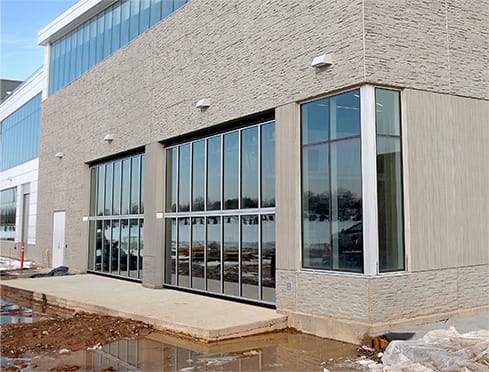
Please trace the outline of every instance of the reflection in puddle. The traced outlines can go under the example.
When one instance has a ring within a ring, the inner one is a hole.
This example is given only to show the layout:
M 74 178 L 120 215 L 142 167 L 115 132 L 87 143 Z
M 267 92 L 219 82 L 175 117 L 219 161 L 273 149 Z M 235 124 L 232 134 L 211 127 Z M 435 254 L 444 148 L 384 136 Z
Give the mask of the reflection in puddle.
M 3 324 L 26 323 L 32 323 L 32 309 L 28 307 L 22 306 L 9 302 L 0 299 L 0 323 Z
M 323 371 L 323 368 L 331 366 L 333 362 L 339 362 L 354 358 L 356 346 L 339 342 L 317 338 L 309 335 L 282 332 L 250 337 L 211 344 L 202 344 L 158 333 L 154 333 L 144 338 L 129 340 L 122 340 L 102 346 L 95 350 L 73 352 L 68 354 L 60 354 L 52 353 L 29 355 L 31 363 L 21 371 L 35 371 L 78 367 L 78 371 L 246 371 Z M 13 364 L 16 360 L 8 360 L 9 364 Z

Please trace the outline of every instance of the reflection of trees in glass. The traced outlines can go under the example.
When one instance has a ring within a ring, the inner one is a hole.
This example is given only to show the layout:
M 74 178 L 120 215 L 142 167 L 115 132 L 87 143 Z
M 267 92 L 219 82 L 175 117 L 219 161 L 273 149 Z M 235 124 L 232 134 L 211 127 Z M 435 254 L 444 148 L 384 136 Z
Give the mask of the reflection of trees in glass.
M 311 191 L 306 191 L 303 193 L 304 209 L 304 218 L 313 221 L 317 220 L 321 221 L 330 219 L 329 200 L 329 193 L 316 194 Z M 361 196 L 356 196 L 349 190 L 343 189 L 339 189 L 336 196 L 338 205 L 338 215 L 337 217 L 339 221 L 346 221 L 350 220 L 359 221 L 362 219 L 362 209 Z

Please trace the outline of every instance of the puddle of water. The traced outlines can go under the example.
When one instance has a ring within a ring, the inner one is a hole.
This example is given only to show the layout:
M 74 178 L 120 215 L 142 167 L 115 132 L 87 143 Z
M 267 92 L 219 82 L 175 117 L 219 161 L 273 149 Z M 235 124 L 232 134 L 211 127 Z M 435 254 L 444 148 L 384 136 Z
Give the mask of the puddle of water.
M 81 351 L 64 354 L 49 353 L 26 355 L 18 360 L 10 359 L 3 360 L 9 364 L 30 362 L 21 371 L 31 371 L 48 370 L 54 367 L 78 366 L 80 371 L 100 371 L 104 370 L 127 371 L 291 371 L 323 371 L 325 367 L 332 371 L 334 363 L 344 362 L 354 358 L 356 346 L 348 344 L 322 339 L 310 335 L 281 332 L 265 335 L 255 336 L 206 345 L 156 333 L 151 334 L 147 337 L 131 340 L 121 340 L 101 347 L 93 351 Z
M 299 333 L 283 332 L 266 334 L 208 344 L 204 344 L 156 332 L 144 337 L 131 340 L 121 340 L 101 347 L 97 349 L 60 354 L 56 352 L 29 354 L 17 359 L 1 358 L 2 368 L 17 365 L 21 371 L 41 371 L 56 368 L 68 370 L 76 370 L 67 368 L 77 366 L 79 371 L 216 371 L 322 371 L 326 368 L 331 371 L 339 370 L 333 366 L 356 359 L 356 346 Z M 1 305 L 2 323 L 30 322 L 46 315 L 45 310 L 18 305 L 12 301 L 2 300 Z
M 26 323 L 32 323 L 32 309 L 29 307 L 18 305 L 14 303 L 1 299 L 0 300 L 0 323 L 3 324 Z

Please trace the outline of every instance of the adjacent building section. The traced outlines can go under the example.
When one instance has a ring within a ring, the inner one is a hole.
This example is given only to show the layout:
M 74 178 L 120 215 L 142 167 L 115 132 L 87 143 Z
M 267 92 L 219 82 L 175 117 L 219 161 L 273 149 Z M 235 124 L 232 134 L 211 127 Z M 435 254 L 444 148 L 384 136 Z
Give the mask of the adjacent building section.
M 7 97 L 0 105 L 0 228 L 1 254 L 6 256 L 19 257 L 22 244 L 28 255 L 37 255 L 36 249 L 36 223 L 37 209 L 39 149 L 41 109 L 41 96 L 45 77 L 43 69 L 35 73 L 26 81 L 10 92 Z

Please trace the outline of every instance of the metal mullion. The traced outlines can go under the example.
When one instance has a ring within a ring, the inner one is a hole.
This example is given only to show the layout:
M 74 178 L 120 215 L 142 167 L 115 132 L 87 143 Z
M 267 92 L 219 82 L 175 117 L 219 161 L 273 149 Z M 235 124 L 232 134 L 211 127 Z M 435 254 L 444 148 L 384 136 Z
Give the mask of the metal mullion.
M 261 208 L 262 204 L 261 198 L 262 186 L 261 178 L 262 174 L 262 169 L 261 148 L 261 135 L 262 125 L 260 125 L 256 128 L 258 128 L 258 145 L 257 143 L 258 149 L 258 204 L 257 202 L 258 208 Z
M 115 218 L 124 219 L 144 218 L 144 215 L 142 214 L 127 214 L 123 215 L 113 215 L 99 216 L 95 216 L 89 217 L 89 221 L 95 221 L 106 220 L 110 220 Z
M 179 287 L 179 277 L 178 272 L 179 266 L 178 268 L 179 260 L 179 243 L 180 245 L 179 238 L 179 233 L 180 231 L 179 226 L 180 220 L 179 218 L 175 218 L 175 222 L 176 226 L 175 225 L 176 235 L 176 241 L 175 270 L 175 285 Z
M 190 224 L 189 227 L 189 260 L 188 265 L 189 273 L 188 278 L 189 282 L 188 287 L 192 289 L 192 268 L 193 246 L 193 218 L 189 217 Z M 189 172 L 190 172 L 189 179 L 190 184 L 189 187 L 190 191 L 189 202 L 189 211 L 193 213 L 193 152 L 194 142 L 190 142 L 190 152 L 189 159 L 190 163 Z
M 179 178 L 180 172 L 180 151 L 181 147 L 179 146 L 178 145 L 176 155 L 177 159 L 176 164 L 176 191 L 175 196 L 176 194 L 175 207 L 175 212 L 179 212 Z
M 118 223 L 119 228 L 118 245 L 118 266 L 117 271 L 118 275 L 122 275 L 120 274 L 121 254 L 122 249 L 121 246 L 121 225 L 121 221 L 119 218 Z
M 208 179 L 207 181 L 208 163 L 207 165 L 208 159 L 208 138 L 204 139 L 204 211 L 208 210 L 207 209 L 207 185 Z
M 220 278 L 221 290 L 221 294 L 224 294 L 224 243 L 224 236 L 223 217 L 221 216 L 219 217 L 220 221 Z
M 258 233 L 258 279 L 259 295 L 258 297 L 261 302 L 262 299 L 262 295 L 263 297 L 262 290 L 262 216 L 258 214 L 258 228 L 259 226 Z
M 137 219 L 137 234 L 138 238 L 137 241 L 137 245 L 136 268 L 136 278 L 139 279 L 140 279 L 139 267 L 140 253 L 140 247 L 141 233 L 140 224 L 141 220 L 139 219 Z
M 197 211 L 193 212 L 183 212 L 177 213 L 173 212 L 165 213 L 166 218 L 200 217 L 209 216 L 224 216 L 247 215 L 253 215 L 260 214 L 258 215 L 271 214 L 275 214 L 275 207 L 269 207 L 265 208 L 254 208 L 238 210 L 239 209 L 225 210 Z M 143 217 L 143 215 L 137 215 L 139 216 Z M 131 216 L 134 217 L 134 215 Z
M 238 293 L 241 298 L 242 296 L 242 234 L 242 216 L 238 216 L 238 289 L 239 289 Z
M 189 216 L 189 260 L 188 265 L 189 273 L 188 278 L 189 282 L 188 284 L 188 288 L 192 288 L 192 271 L 193 241 L 193 218 Z
M 221 137 L 221 149 L 220 153 L 221 159 L 221 168 L 221 179 L 220 202 L 220 210 L 224 210 L 224 137 L 221 133 L 220 139 Z
M 204 290 L 206 291 L 208 290 L 207 275 L 207 217 L 203 217 L 204 219 L 204 265 Z
M 242 129 L 238 130 L 238 209 L 241 209 L 242 205 L 242 194 L 241 196 L 242 190 L 242 142 L 241 144 L 242 138 Z

